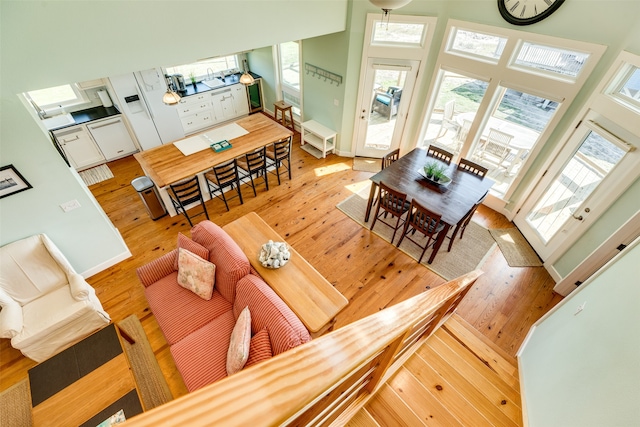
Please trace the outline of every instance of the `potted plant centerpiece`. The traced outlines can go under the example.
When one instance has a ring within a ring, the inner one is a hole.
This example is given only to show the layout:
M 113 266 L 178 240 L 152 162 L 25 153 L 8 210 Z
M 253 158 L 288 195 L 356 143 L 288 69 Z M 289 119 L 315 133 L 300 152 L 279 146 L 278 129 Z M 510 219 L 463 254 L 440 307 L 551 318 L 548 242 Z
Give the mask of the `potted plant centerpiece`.
M 434 168 L 433 173 L 433 179 L 436 183 L 442 180 L 446 177 L 444 173 L 446 169 L 446 167 L 445 166 L 441 164 L 437 164 Z
M 424 170 L 425 174 L 428 179 L 433 179 L 434 175 L 435 172 L 438 166 L 438 162 L 432 161 L 426 164 L 425 163 Z
M 194 73 L 192 71 L 189 76 L 190 79 L 192 84 L 194 87 L 195 88 L 197 83 L 196 81 L 196 77 Z

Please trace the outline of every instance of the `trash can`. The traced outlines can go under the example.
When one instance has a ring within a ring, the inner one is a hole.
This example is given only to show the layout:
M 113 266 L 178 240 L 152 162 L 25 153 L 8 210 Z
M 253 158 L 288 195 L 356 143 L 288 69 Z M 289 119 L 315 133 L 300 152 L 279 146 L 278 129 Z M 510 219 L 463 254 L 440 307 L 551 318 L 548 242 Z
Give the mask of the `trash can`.
M 131 183 L 138 193 L 151 219 L 155 221 L 167 214 L 165 207 L 161 200 L 157 189 L 152 180 L 147 175 L 133 179 Z

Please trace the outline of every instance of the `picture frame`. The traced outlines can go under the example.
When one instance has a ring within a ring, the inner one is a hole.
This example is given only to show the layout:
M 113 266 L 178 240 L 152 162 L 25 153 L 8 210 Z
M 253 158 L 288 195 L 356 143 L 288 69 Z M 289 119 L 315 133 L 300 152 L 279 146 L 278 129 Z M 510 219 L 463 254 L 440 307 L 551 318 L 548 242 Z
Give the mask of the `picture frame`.
M 0 199 L 17 193 L 33 188 L 29 183 L 17 170 L 12 164 L 0 167 Z

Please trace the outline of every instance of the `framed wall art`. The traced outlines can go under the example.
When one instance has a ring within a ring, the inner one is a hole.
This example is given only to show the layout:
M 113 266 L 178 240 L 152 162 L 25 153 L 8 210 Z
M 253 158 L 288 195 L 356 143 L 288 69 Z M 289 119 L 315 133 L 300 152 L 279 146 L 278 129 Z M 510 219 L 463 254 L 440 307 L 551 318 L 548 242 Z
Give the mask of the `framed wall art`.
M 13 165 L 9 165 L 0 167 L 0 199 L 28 189 L 32 188 L 32 187 Z

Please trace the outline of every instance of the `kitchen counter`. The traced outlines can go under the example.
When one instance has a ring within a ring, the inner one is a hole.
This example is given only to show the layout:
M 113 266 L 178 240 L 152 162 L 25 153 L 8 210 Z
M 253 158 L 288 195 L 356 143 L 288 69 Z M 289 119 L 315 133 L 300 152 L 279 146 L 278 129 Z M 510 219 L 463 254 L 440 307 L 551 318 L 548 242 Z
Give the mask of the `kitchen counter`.
M 179 93 L 181 97 L 186 97 L 209 91 L 216 90 L 233 85 L 238 84 L 240 77 L 243 73 L 238 73 L 231 75 L 227 76 L 223 79 L 226 85 L 211 89 L 208 85 L 198 82 L 195 87 L 189 82 L 185 81 L 186 94 Z M 249 74 L 255 79 L 261 78 L 261 76 L 249 71 Z
M 120 114 L 120 111 L 115 107 L 109 107 L 99 106 L 91 108 L 74 112 L 71 113 L 71 114 L 75 121 L 75 125 L 79 124 L 83 124 L 88 122 L 106 118 L 112 116 Z

